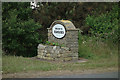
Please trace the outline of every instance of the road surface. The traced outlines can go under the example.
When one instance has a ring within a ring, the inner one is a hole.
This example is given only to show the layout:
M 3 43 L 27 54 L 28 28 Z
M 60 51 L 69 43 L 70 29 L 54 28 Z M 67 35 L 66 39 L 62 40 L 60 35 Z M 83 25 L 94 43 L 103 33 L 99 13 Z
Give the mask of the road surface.
M 118 78 L 118 72 L 117 71 L 115 72 L 107 72 L 101 73 L 87 74 L 81 74 L 71 75 L 67 75 L 55 76 L 43 77 L 46 78 Z

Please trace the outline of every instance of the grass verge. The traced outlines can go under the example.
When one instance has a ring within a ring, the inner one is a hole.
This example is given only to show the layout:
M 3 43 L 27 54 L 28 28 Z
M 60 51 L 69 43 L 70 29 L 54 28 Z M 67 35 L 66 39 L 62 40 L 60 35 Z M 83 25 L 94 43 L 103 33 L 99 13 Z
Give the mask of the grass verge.
M 59 70 L 68 70 L 72 71 L 77 70 L 85 70 L 89 69 L 110 68 L 116 67 L 117 69 L 118 65 L 118 48 L 117 46 L 110 43 L 105 43 L 101 41 L 91 38 L 88 39 L 84 38 L 85 39 L 81 39 L 79 45 L 80 45 L 79 48 L 79 57 L 87 58 L 88 60 L 88 62 L 81 63 L 77 62 L 67 63 L 56 63 L 58 62 L 54 63 L 45 61 L 40 61 L 40 60 L 28 58 L 15 56 L 8 56 L 4 55 L 2 58 L 2 68 L 3 74 L 10 73 L 20 72 L 35 71 L 50 71 L 54 70 L 52 71 Z
M 112 56 L 109 58 L 95 59 L 91 59 L 87 62 L 83 63 L 77 63 L 79 62 L 73 63 L 55 63 L 44 61 L 37 60 L 28 58 L 21 57 L 11 56 L 3 56 L 3 64 L 2 66 L 3 74 L 8 73 L 22 72 L 25 71 L 23 72 L 32 71 L 45 71 L 60 70 L 69 70 L 71 71 L 76 70 L 95 69 L 100 68 L 104 68 L 117 67 L 118 65 L 117 60 L 117 56 Z

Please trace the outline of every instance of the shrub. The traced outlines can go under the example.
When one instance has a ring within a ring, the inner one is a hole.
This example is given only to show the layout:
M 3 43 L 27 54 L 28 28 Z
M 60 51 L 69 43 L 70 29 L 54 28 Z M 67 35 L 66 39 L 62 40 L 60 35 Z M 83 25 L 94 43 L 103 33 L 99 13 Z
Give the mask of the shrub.
M 37 30 L 41 28 L 42 26 L 34 21 L 31 17 L 32 17 L 32 11 L 29 7 L 29 3 L 3 3 L 3 13 L 2 11 L 3 15 L 2 19 L 3 29 L 2 27 L 3 35 L 3 49 L 6 53 L 7 54 L 15 55 L 20 56 L 36 56 L 37 54 L 37 47 L 38 43 L 41 43 L 42 41 L 38 39 L 39 37 L 42 38 L 37 31 Z M 17 7 L 14 7 L 15 6 Z
M 118 9 L 119 9 L 118 5 L 114 5 L 111 11 L 105 14 L 101 14 L 100 16 L 91 15 L 93 16 L 88 15 L 85 20 L 86 20 L 86 25 L 91 27 L 90 32 L 92 35 L 102 38 L 105 40 L 106 39 L 108 39 L 116 43 L 118 40 Z

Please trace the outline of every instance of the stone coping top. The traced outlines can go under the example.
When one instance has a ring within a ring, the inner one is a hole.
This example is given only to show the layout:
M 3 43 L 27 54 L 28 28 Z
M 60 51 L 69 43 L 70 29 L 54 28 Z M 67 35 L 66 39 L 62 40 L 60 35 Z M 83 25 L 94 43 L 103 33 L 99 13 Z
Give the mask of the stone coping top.
M 56 24 L 62 24 L 65 28 L 67 30 L 79 30 L 77 29 L 76 28 L 72 22 L 68 20 L 57 20 L 55 21 L 51 24 L 50 28 L 46 28 L 48 29 L 52 29 L 52 27 Z

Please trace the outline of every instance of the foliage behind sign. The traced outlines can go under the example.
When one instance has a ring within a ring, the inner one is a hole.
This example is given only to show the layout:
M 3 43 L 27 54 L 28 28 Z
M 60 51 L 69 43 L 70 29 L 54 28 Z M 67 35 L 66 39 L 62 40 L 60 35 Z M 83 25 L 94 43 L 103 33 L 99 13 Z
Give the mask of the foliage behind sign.
M 86 24 L 91 27 L 90 32 L 91 34 L 97 37 L 99 37 L 105 39 L 110 39 L 114 42 L 117 43 L 118 39 L 118 35 L 119 37 L 118 33 L 119 29 L 118 31 L 118 19 L 119 21 L 118 15 L 119 13 L 118 12 L 119 8 L 118 5 L 115 5 L 110 12 L 106 13 L 107 14 L 102 14 L 98 16 L 93 16 L 95 15 L 91 16 L 89 14 L 87 18 L 86 16 Z
M 33 56 L 37 55 L 36 46 L 37 48 L 38 43 L 39 43 L 42 41 L 38 39 L 40 36 L 36 30 L 41 28 L 41 25 L 35 22 L 32 18 L 32 11 L 29 7 L 29 3 L 3 3 L 3 8 L 2 6 L 3 11 L 2 14 L 3 14 L 2 18 L 2 22 L 3 26 L 2 25 L 3 39 L 3 50 L 8 54 L 22 56 Z

